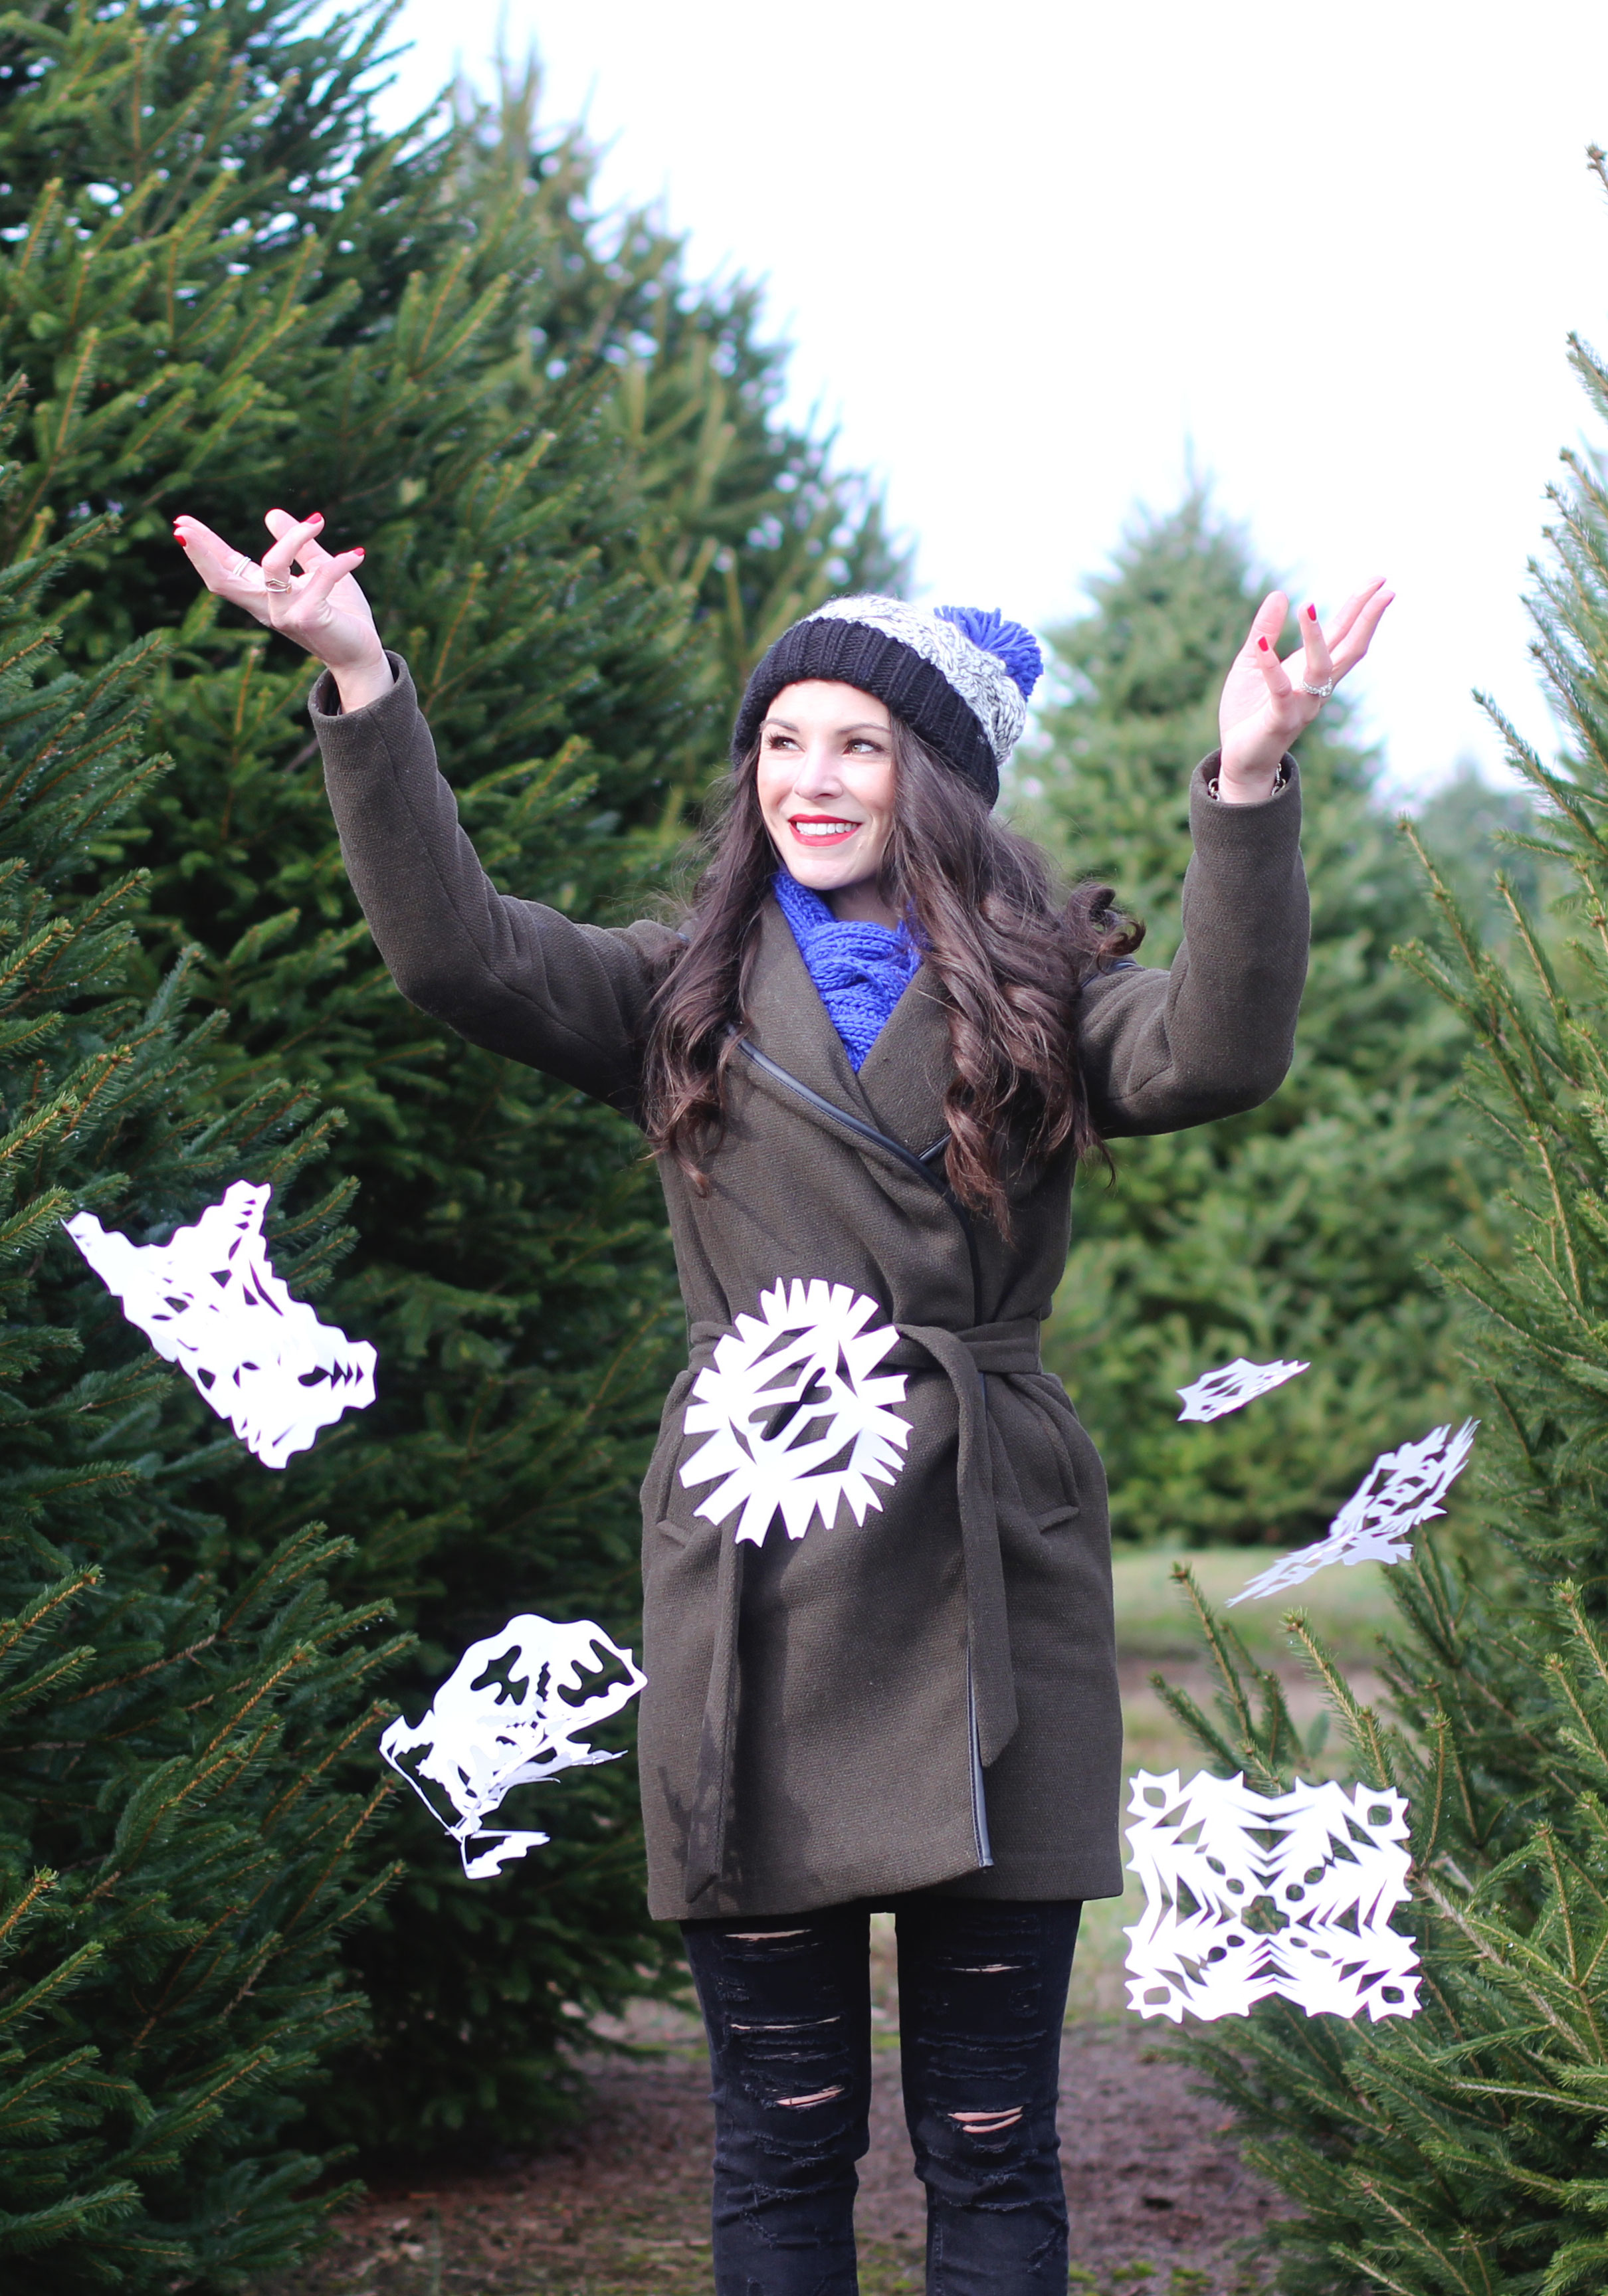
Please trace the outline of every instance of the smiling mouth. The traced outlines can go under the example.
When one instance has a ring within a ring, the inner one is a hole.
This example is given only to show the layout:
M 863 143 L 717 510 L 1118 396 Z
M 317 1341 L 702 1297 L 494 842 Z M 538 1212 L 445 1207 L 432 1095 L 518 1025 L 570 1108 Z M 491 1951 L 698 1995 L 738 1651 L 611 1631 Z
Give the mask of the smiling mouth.
M 833 816 L 791 816 L 789 825 L 795 836 L 802 841 L 819 846 L 842 841 L 857 833 L 864 824 Z

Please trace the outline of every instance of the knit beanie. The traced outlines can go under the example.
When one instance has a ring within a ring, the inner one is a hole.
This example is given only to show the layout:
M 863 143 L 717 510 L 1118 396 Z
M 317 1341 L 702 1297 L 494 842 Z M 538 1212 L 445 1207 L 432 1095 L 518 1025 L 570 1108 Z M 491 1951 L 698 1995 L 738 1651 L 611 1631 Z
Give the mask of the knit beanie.
M 786 686 L 803 680 L 841 681 L 874 696 L 977 788 L 991 807 L 998 794 L 999 773 L 1025 727 L 1028 701 L 1043 668 L 1039 647 L 1029 630 L 992 611 L 945 606 L 931 611 L 874 594 L 835 599 L 791 627 L 766 652 L 748 682 L 732 738 L 734 763 L 748 753 L 774 698 Z

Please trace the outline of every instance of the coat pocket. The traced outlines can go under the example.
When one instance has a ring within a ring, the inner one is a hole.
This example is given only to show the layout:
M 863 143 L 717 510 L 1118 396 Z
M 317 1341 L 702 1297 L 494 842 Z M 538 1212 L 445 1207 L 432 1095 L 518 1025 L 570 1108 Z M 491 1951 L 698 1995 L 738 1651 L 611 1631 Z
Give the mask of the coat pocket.
M 661 1582 L 669 1573 L 672 1583 L 696 1534 L 693 1529 L 663 1516 L 644 1525 L 642 1540 L 641 1566 L 644 1601 L 651 1603 L 656 1591 L 662 1593 Z
M 670 1390 L 662 1411 L 657 1443 L 639 1494 L 644 1537 L 652 1527 L 662 1521 L 673 1492 L 676 1472 L 685 1441 L 683 1414 L 693 1375 L 690 1365 L 679 1374 Z
M 997 1470 L 1001 1457 L 1017 1489 L 1021 1514 L 1037 1530 L 1046 1535 L 1076 1520 L 1082 1512 L 1082 1491 L 1076 1453 L 1089 1442 L 1062 1390 L 1047 1379 L 1018 1375 L 1010 1382 L 1011 1409 L 999 1414 Z

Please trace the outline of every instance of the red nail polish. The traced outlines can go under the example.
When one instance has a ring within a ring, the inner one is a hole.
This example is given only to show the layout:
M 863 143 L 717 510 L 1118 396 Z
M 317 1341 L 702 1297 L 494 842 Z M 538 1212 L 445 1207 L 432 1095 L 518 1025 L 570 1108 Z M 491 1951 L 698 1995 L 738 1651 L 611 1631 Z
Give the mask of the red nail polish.
M 1264 636 L 1258 640 L 1259 649 L 1265 652 L 1269 650 L 1269 643 Z
M 365 549 L 361 546 L 356 546 L 351 554 L 360 560 L 365 558 Z
M 304 522 L 308 524 L 320 524 L 324 523 L 324 514 L 320 511 L 312 512 Z
M 1310 603 L 1307 610 L 1309 619 L 1313 621 L 1317 620 L 1316 606 Z

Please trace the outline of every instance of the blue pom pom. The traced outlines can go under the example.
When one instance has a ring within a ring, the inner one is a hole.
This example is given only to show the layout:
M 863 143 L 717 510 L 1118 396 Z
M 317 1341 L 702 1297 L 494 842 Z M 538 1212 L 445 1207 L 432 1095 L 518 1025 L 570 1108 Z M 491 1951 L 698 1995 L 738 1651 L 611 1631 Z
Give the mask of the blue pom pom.
M 935 609 L 935 617 L 955 624 L 974 644 L 1000 660 L 1025 699 L 1030 699 L 1043 670 L 1043 658 L 1037 640 L 1024 626 L 1005 618 L 996 610 L 945 606 Z

